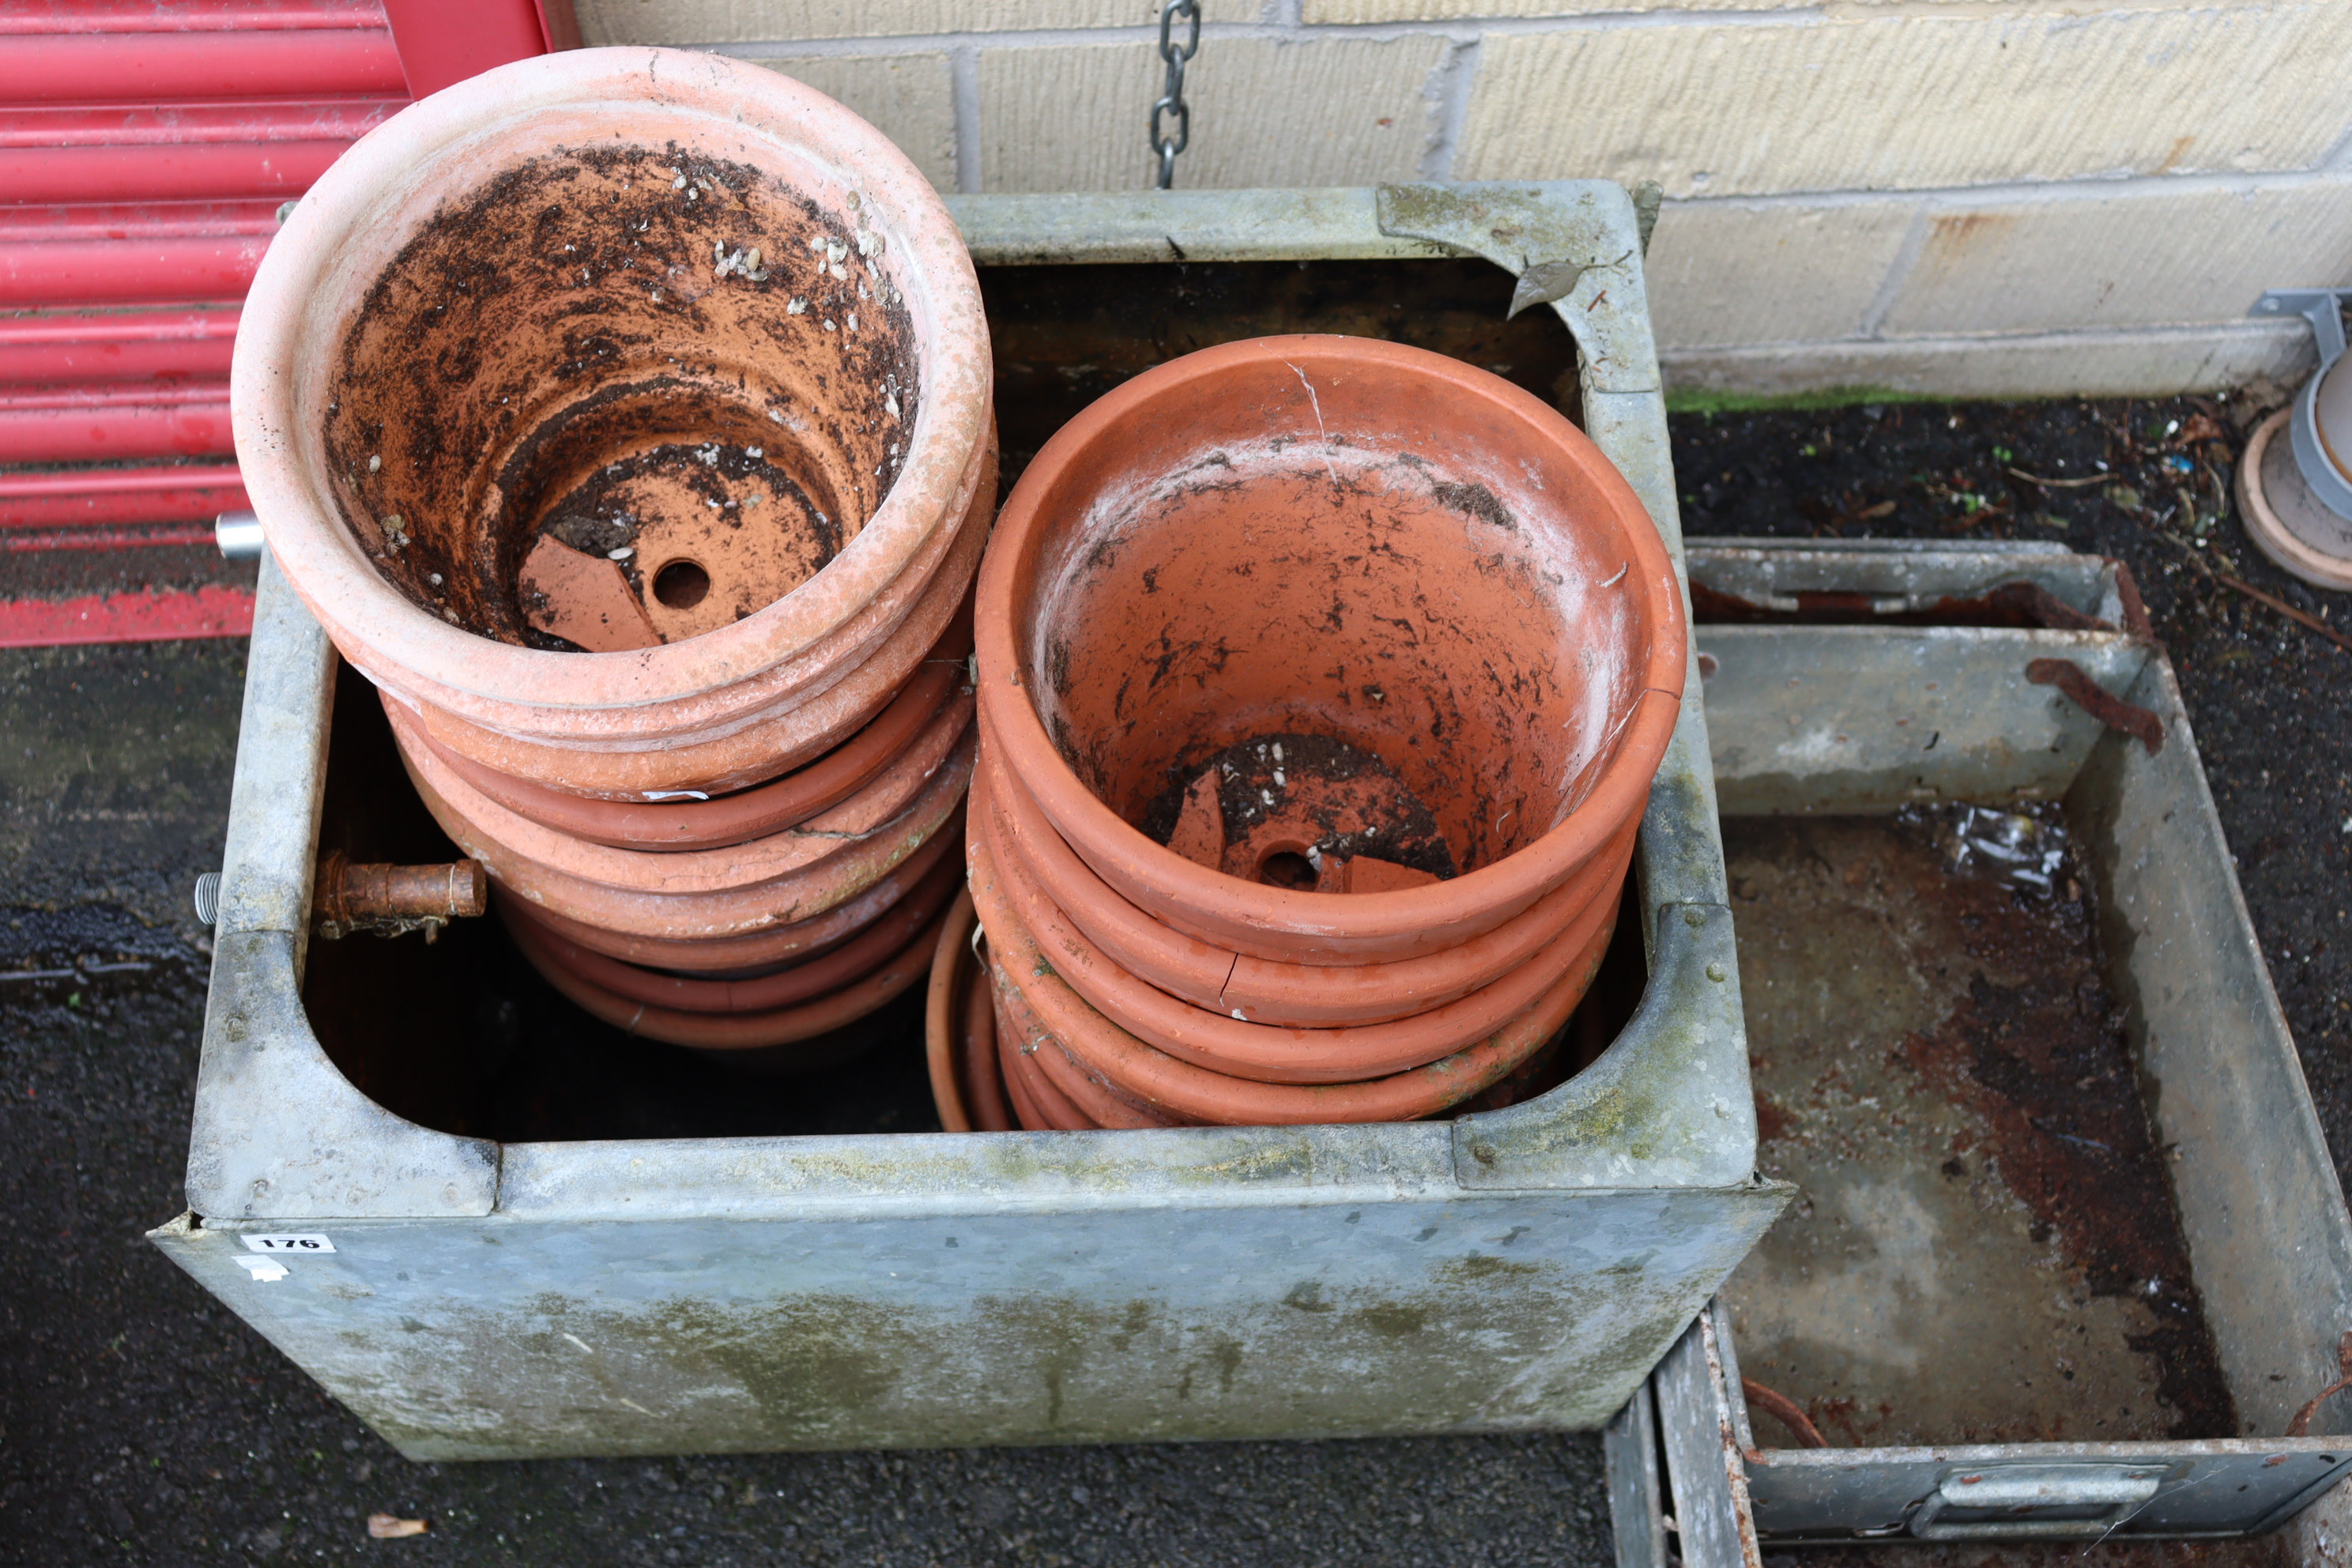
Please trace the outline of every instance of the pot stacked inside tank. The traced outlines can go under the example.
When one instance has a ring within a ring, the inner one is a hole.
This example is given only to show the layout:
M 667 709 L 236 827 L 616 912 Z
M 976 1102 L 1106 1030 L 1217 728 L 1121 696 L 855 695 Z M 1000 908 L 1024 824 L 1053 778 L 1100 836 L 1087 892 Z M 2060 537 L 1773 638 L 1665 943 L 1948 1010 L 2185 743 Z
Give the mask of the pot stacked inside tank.
M 931 931 L 961 882 L 961 809 L 978 745 L 969 678 L 970 594 L 996 496 L 986 336 L 969 260 L 929 187 L 883 140 L 836 105 L 757 67 L 702 63 L 646 90 L 625 136 L 597 110 L 625 65 L 580 61 L 581 98 L 499 128 L 499 144 L 449 142 L 425 160 L 430 207 L 367 223 L 359 194 L 330 187 L 313 232 L 289 226 L 294 249 L 333 251 L 328 218 L 348 221 L 351 255 L 313 258 L 313 278 L 282 284 L 343 300 L 332 330 L 311 334 L 317 374 L 285 401 L 313 469 L 311 512 L 256 500 L 286 571 L 348 658 L 377 682 L 412 781 L 446 833 L 490 870 L 496 906 L 522 951 L 573 1002 L 635 1033 L 777 1066 L 809 1065 L 795 1046 L 869 1013 L 925 973 Z M 411 111 L 480 117 L 450 95 Z M 371 257 L 366 235 L 403 231 Z
M 971 896 L 987 939 L 989 1008 L 934 995 L 935 1077 L 948 1117 L 988 1125 L 986 1086 L 940 1054 L 994 1052 L 1012 1118 L 1031 1129 L 1402 1120 L 1510 1095 L 1537 1080 L 1610 941 L 1636 830 L 1679 707 L 1685 648 L 1679 590 L 1658 535 L 1623 480 L 1566 419 L 1495 376 L 1423 352 L 1360 339 L 1301 337 L 1225 345 L 1158 367 L 1105 398 L 1053 439 L 1009 497 L 977 590 L 982 752 L 970 812 Z

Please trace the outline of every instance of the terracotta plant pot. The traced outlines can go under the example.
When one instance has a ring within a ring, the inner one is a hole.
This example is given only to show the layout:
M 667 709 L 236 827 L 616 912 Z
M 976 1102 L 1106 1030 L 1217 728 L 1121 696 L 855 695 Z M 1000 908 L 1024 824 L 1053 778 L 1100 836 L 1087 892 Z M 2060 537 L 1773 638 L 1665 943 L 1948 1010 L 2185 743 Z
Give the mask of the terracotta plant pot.
M 1670 559 L 1631 489 L 1574 426 L 1526 393 L 1460 362 L 1385 342 L 1300 336 L 1221 345 L 1157 367 L 1098 401 L 1046 444 L 1007 500 L 977 589 L 975 629 L 985 742 L 1056 834 L 1118 897 L 1180 934 L 1275 963 L 1344 966 L 1440 954 L 1493 931 L 1613 852 L 1643 809 L 1678 710 L 1685 657 L 1685 620 Z M 1287 737 L 1316 753 L 1238 807 L 1208 775 Z M 1391 889 L 1333 894 L 1268 883 L 1314 860 L 1370 861 Z M 1252 841 L 1255 814 L 1306 842 Z M 1229 875 L 1223 857 L 1239 843 L 1258 857 Z M 1138 825 L 1171 828 L 1163 843 Z
M 821 955 L 847 942 L 912 893 L 942 861 L 961 867 L 961 833 L 950 829 L 935 833 L 910 855 L 852 899 L 804 920 L 767 927 L 745 934 L 709 938 L 646 937 L 611 931 L 566 917 L 544 905 L 534 905 L 534 918 L 550 930 L 585 948 L 636 964 L 695 974 L 753 977 Z
M 1679 708 L 1687 633 L 1671 560 L 1629 487 L 1570 422 L 1496 376 L 1385 342 L 1305 336 L 1225 345 L 1155 368 L 1097 404 L 1046 445 L 1006 502 L 975 594 L 982 747 L 966 843 L 975 906 L 992 942 L 997 1055 L 1024 1126 L 1104 1127 L 1407 1119 L 1517 1092 L 1538 1078 L 1607 949 L 1647 795 Z
M 973 903 L 991 942 L 999 1040 L 1008 1089 L 1019 1104 L 1022 1074 L 1043 1122 L 1023 1111 L 1024 1126 L 1329 1123 L 1413 1120 L 1441 1113 L 1501 1083 L 1535 1055 L 1550 1047 L 1598 970 L 1614 930 L 1615 900 L 1603 903 L 1572 964 L 1527 1010 L 1469 1048 L 1404 1071 L 1360 1081 L 1297 1083 L 1259 1082 L 1196 1064 L 1156 1048 L 1095 1008 L 1073 987 L 1024 925 L 984 846 L 969 844 Z M 1104 1097 L 1121 1103 L 1117 1114 L 1143 1120 L 1106 1122 Z M 1068 1121 L 1065 1104 L 1096 1106 L 1080 1121 Z M 1039 1073 L 1055 1090 L 1045 1094 L 1034 1079 Z
M 976 281 L 956 230 L 928 182 L 884 137 L 837 104 L 763 67 L 707 53 L 631 48 L 564 52 L 498 68 L 417 103 L 357 142 L 307 194 L 272 245 L 247 301 L 232 376 L 233 423 L 247 489 L 277 560 L 349 659 L 407 703 L 530 750 L 634 752 L 622 789 L 717 789 L 744 783 L 752 755 L 786 756 L 762 728 L 819 700 L 890 646 L 986 507 L 991 363 Z M 866 722 L 937 637 L 961 591 L 950 582 L 938 620 L 863 710 L 845 703 L 819 751 Z M 556 788 L 609 787 L 508 766 L 436 730 L 452 749 Z
M 871 1039 L 836 1034 L 883 1006 L 928 974 L 938 930 L 938 918 L 901 944 L 898 952 L 856 982 L 811 1000 L 757 1013 L 714 1015 L 658 1007 L 619 994 L 571 969 L 539 928 L 526 921 L 509 921 L 509 930 L 526 956 L 566 998 L 604 1021 L 628 1032 L 711 1055 L 731 1065 L 766 1071 L 808 1071 L 834 1065 L 859 1053 Z M 805 1042 L 817 1042 L 814 1049 L 786 1050 Z
M 996 1057 L 992 991 L 986 979 L 986 963 L 976 940 L 976 918 L 968 890 L 959 893 L 940 928 L 929 984 L 926 1017 L 927 1065 L 942 1130 L 952 1132 L 1008 1131 L 1016 1127 Z
M 856 795 L 899 760 L 959 694 L 964 692 L 971 640 L 969 614 L 961 615 L 884 709 L 845 742 L 806 766 L 753 788 L 711 799 L 691 798 L 648 803 L 606 800 L 575 795 L 492 769 L 440 746 L 421 725 L 417 736 L 465 782 L 501 806 L 539 825 L 597 845 L 643 850 L 714 848 L 747 841 L 803 823 Z
M 646 937 L 697 940 L 738 937 L 808 920 L 857 896 L 953 820 L 962 802 L 977 742 L 966 712 L 950 710 L 935 731 L 934 753 L 911 756 L 861 795 L 794 828 L 727 848 L 662 853 L 610 848 L 544 828 L 499 806 L 444 767 L 427 747 L 404 743 L 403 757 L 419 794 L 442 827 L 509 892 L 602 931 Z M 397 731 L 404 722 L 397 709 L 387 705 Z

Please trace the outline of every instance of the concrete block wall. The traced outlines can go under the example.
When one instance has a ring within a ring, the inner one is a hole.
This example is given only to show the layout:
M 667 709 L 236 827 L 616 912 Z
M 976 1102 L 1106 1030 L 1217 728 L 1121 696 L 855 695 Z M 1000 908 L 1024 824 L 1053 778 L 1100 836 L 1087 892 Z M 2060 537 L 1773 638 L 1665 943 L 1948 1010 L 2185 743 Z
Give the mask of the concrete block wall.
M 1569 177 L 1659 181 L 1669 196 L 1649 258 L 1659 335 L 1673 390 L 1686 396 L 1887 390 L 1959 395 L 2159 393 L 2297 375 L 2310 356 L 2305 331 L 2244 316 L 2263 288 L 2352 282 L 2352 0 L 1204 0 L 1203 45 L 1188 75 L 1193 135 L 1176 178 L 1190 188 Z M 1161 84 L 1152 0 L 576 0 L 587 41 L 705 47 L 764 62 L 845 101 L 893 137 L 943 190 L 1040 191 L 1140 187 L 1149 182 L 1146 118 Z

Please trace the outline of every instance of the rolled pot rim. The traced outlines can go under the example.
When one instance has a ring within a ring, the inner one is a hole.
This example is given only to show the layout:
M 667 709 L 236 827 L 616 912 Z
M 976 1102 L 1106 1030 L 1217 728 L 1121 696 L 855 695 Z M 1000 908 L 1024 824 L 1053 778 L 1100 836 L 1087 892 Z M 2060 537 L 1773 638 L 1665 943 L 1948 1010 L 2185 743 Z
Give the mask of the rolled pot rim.
M 1547 404 L 1500 377 L 1448 356 L 1382 340 L 1332 334 L 1297 334 L 1235 342 L 1202 350 L 1145 371 L 1092 404 L 1046 442 L 1005 500 L 978 579 L 975 616 L 980 706 L 988 731 L 1056 828 L 1105 877 L 1144 885 L 1207 926 L 1279 931 L 1342 942 L 1391 941 L 1435 925 L 1479 929 L 1522 908 L 1604 846 L 1628 812 L 1640 813 L 1672 734 L 1685 683 L 1688 632 L 1681 589 L 1662 536 L 1632 487 L 1588 436 Z M 1626 536 L 1635 562 L 1628 577 L 1651 594 L 1659 628 L 1611 755 L 1583 799 L 1560 824 L 1507 857 L 1444 881 L 1409 889 L 1348 895 L 1276 889 L 1200 866 L 1155 842 L 1097 797 L 1055 749 L 1025 689 L 1011 610 L 1019 563 L 1042 526 L 1039 500 L 1049 480 L 1089 442 L 1139 417 L 1151 399 L 1180 387 L 1268 357 L 1290 365 L 1315 358 L 1380 362 L 1449 383 L 1459 395 L 1486 398 L 1537 426 L 1557 422 L 1570 434 L 1565 448 L 1627 514 Z
M 412 603 L 375 571 L 333 504 L 313 433 L 302 429 L 298 348 L 340 326 L 322 300 L 349 238 L 410 195 L 418 167 L 551 113 L 576 113 L 602 103 L 683 123 L 697 119 L 794 146 L 797 158 L 829 166 L 883 216 L 889 244 L 903 257 L 903 276 L 925 293 L 939 342 L 986 332 L 976 276 L 955 224 L 927 179 L 887 138 L 836 102 L 760 64 L 699 51 L 634 47 L 572 50 L 504 65 L 407 106 L 355 142 L 303 195 L 265 254 L 248 294 L 231 367 L 231 426 L 248 495 L 280 567 L 320 619 L 427 680 L 489 701 L 554 711 L 611 710 L 694 699 L 793 658 L 851 619 L 891 581 L 936 529 L 958 525 L 952 507 L 989 419 L 993 372 L 988 354 L 925 353 L 919 367 L 923 390 L 906 463 L 881 504 L 856 538 L 808 581 L 740 622 L 672 644 L 623 652 L 555 652 L 509 645 L 451 624 Z

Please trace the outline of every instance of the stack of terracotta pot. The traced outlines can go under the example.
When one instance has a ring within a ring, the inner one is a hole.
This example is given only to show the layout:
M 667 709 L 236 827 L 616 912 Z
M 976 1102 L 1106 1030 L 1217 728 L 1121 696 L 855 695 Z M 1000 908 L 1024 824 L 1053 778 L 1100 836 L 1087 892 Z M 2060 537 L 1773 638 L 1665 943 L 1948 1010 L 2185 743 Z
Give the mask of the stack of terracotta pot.
M 1049 442 L 1008 499 L 977 587 L 981 755 L 970 811 L 971 896 L 987 942 L 986 1005 L 956 996 L 952 927 L 933 999 L 934 1079 L 950 1123 L 1056 1128 L 1388 1121 L 1425 1117 L 1538 1079 L 1610 941 L 1637 827 L 1678 710 L 1686 650 L 1681 593 L 1657 531 L 1620 475 L 1566 418 L 1499 378 L 1443 356 L 1367 339 L 1299 336 L 1224 345 L 1156 368 L 1099 402 Z M 992 1083 L 971 1055 L 993 1050 L 1008 1105 L 991 1117 Z
M 363 139 L 305 197 L 268 253 L 246 310 L 232 378 L 236 438 L 247 486 L 278 564 L 346 657 L 379 686 L 412 779 L 446 831 L 490 869 L 498 905 L 531 961 L 583 1007 L 651 1037 L 806 1065 L 787 1049 L 875 1008 L 918 978 L 957 881 L 959 816 L 976 748 L 968 672 L 970 591 L 995 499 L 991 363 L 975 277 L 951 221 L 919 171 L 862 120 L 775 72 L 706 53 L 610 48 L 509 65 L 418 103 Z

